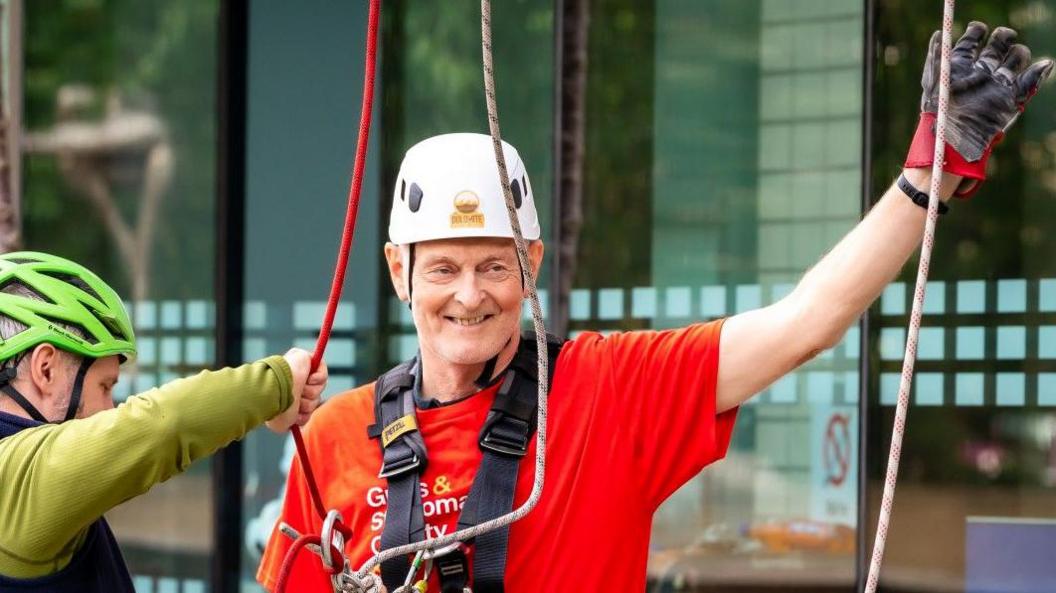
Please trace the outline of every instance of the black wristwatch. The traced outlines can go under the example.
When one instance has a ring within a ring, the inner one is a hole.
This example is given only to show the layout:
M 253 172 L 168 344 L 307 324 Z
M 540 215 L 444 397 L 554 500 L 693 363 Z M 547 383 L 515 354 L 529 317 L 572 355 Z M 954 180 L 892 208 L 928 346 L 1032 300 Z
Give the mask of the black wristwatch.
M 913 186 L 903 174 L 898 179 L 897 184 L 900 190 L 904 193 L 917 205 L 927 210 L 929 203 L 929 195 Z M 949 209 L 947 205 L 940 200 L 938 204 L 938 214 L 945 214 Z

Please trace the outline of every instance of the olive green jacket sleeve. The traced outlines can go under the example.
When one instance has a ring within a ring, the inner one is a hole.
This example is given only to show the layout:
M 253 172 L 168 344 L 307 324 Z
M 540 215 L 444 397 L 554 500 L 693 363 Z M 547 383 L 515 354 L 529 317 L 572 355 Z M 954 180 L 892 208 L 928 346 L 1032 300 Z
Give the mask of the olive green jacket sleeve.
M 61 424 L 37 426 L 0 440 L 0 574 L 23 579 L 48 574 L 64 567 L 82 542 L 88 526 L 112 508 L 185 470 L 196 460 L 209 455 L 289 407 L 292 401 L 290 368 L 281 356 L 274 356 L 252 364 L 201 374 L 172 382 L 130 398 L 117 408 Z

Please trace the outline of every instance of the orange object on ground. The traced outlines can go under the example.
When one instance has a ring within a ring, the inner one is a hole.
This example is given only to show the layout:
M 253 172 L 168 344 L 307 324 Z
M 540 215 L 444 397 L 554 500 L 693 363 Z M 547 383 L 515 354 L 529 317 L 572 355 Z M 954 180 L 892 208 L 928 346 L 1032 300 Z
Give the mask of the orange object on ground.
M 856 533 L 854 529 L 845 525 L 807 520 L 794 520 L 790 521 L 776 521 L 754 524 L 749 527 L 748 532 L 749 536 L 760 541 L 769 550 L 775 552 L 789 552 L 795 550 L 806 550 L 821 551 L 836 554 L 852 554 L 856 548 Z

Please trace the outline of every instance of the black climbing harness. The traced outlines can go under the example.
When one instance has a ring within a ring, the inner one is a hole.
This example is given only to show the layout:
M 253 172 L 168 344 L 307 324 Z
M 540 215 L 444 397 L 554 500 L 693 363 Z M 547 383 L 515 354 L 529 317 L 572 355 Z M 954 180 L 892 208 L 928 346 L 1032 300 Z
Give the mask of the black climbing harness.
M 512 510 L 520 461 L 526 454 L 536 428 L 537 410 L 537 350 L 535 333 L 526 331 L 510 364 L 497 380 L 501 383 L 478 440 L 483 456 L 459 518 L 458 529 L 471 527 L 506 514 Z M 375 424 L 368 428 L 368 435 L 379 440 L 384 461 L 379 476 L 388 481 L 388 503 L 381 545 L 383 550 L 425 539 L 425 519 L 419 482 L 427 464 L 427 450 L 417 423 L 415 393 L 421 370 L 417 357 L 397 366 L 380 377 L 375 388 Z M 456 546 L 434 559 L 443 593 L 462 593 L 471 586 L 478 593 L 502 593 L 509 530 L 507 526 L 479 536 L 467 546 Z M 408 557 L 397 557 L 382 563 L 382 580 L 390 592 L 403 585 L 411 566 Z M 556 361 L 564 341 L 547 334 L 549 369 L 548 384 L 552 382 Z M 471 579 L 468 553 L 471 548 L 473 558 Z

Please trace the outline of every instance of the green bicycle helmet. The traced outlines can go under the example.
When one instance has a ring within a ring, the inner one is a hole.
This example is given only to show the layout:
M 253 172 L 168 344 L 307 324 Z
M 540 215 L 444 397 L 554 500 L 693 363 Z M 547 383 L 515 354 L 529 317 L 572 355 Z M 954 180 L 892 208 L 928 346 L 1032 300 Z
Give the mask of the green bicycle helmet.
M 128 315 L 120 298 L 112 288 L 88 269 L 67 259 L 39 252 L 13 252 L 0 255 L 0 313 L 27 326 L 25 330 L 0 341 L 0 361 L 6 361 L 42 343 L 47 343 L 84 358 L 78 373 L 66 418 L 70 419 L 76 414 L 85 373 L 95 359 L 117 354 L 124 360 L 135 355 L 136 351 L 134 332 Z M 34 419 L 44 422 L 43 416 L 10 385 L 15 373 L 14 365 L 0 373 L 0 388 L 22 406 Z M 37 295 L 40 299 L 1 291 L 12 284 L 19 284 Z M 72 333 L 64 325 L 80 329 L 84 337 Z

